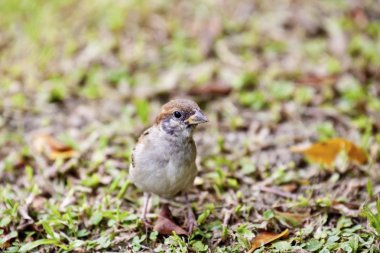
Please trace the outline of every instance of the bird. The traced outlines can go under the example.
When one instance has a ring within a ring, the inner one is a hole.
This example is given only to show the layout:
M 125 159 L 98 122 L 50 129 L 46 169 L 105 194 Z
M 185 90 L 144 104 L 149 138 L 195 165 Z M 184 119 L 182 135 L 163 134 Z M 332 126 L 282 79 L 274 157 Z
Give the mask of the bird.
M 190 206 L 187 195 L 187 191 L 192 185 L 197 174 L 196 157 L 196 146 L 192 136 L 197 125 L 208 122 L 208 119 L 195 101 L 184 99 L 175 99 L 168 102 L 162 106 L 157 116 L 153 125 L 142 133 L 132 151 L 131 161 L 129 173 L 129 178 L 132 183 L 144 193 L 144 201 L 141 218 L 146 223 L 146 216 L 150 199 L 153 194 L 166 198 L 172 198 L 180 193 L 184 193 L 188 211 L 188 231 L 191 232 L 196 225 L 195 216 Z

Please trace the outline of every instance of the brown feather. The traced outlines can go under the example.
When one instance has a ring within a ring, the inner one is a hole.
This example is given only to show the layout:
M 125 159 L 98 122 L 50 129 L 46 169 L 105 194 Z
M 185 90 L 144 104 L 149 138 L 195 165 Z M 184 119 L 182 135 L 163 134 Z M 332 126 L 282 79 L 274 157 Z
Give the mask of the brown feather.
M 170 101 L 162 106 L 159 114 L 156 118 L 155 123 L 158 124 L 164 119 L 172 115 L 175 111 L 179 111 L 185 113 L 186 115 L 190 115 L 192 114 L 194 110 L 199 109 L 199 106 L 194 102 L 190 100 L 184 99 L 176 99 Z

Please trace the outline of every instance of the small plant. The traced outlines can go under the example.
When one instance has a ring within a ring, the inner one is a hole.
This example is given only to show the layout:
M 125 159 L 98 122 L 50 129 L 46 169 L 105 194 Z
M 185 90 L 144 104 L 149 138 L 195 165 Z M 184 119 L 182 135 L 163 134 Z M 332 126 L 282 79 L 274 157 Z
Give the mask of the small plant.
M 377 236 L 380 236 L 380 200 L 379 198 L 376 202 L 376 210 L 377 212 L 375 213 L 370 209 L 368 204 L 364 205 L 363 208 L 363 215 L 368 219 L 369 223 L 374 229 L 376 232 Z

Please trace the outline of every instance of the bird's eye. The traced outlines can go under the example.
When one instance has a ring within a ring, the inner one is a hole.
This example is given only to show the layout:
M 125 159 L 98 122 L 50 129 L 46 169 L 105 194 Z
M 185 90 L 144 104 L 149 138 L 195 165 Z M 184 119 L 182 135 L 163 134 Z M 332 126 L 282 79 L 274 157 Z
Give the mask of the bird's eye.
M 177 118 L 181 118 L 182 114 L 178 111 L 176 111 L 172 114 Z

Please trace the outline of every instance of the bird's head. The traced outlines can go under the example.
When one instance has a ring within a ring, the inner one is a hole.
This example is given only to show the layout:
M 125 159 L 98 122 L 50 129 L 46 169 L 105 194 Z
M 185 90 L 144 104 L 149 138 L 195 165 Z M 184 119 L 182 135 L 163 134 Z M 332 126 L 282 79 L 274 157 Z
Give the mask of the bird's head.
M 190 100 L 184 99 L 176 99 L 170 101 L 162 106 L 161 110 L 159 114 L 156 119 L 156 124 L 164 131 L 168 134 L 175 136 L 186 138 L 191 136 L 195 127 L 199 124 L 207 122 L 208 120 L 199 107 L 196 103 Z

